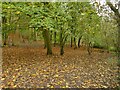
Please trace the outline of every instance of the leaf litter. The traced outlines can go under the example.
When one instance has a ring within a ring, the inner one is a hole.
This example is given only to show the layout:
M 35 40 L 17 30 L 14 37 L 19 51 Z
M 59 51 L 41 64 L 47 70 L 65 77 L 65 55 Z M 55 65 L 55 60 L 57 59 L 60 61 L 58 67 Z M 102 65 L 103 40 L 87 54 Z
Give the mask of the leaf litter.
M 102 53 L 98 51 L 94 50 L 90 56 L 88 55 L 86 50 L 80 48 L 80 49 L 73 50 L 72 48 L 66 47 L 65 48 L 65 54 L 62 56 L 59 55 L 59 48 L 54 46 L 53 50 L 54 54 L 51 56 L 46 56 L 46 50 L 41 47 L 35 47 L 37 48 L 29 47 L 25 48 L 21 47 L 13 47 L 9 48 L 4 46 L 3 50 L 3 54 L 2 79 L 1 79 L 3 82 L 1 87 L 4 88 L 34 88 L 32 87 L 39 88 L 88 88 L 113 88 L 117 86 L 119 86 L 117 79 L 118 75 L 117 70 L 118 70 L 117 63 L 117 57 L 111 53 L 103 52 Z M 114 61 L 109 61 L 112 60 Z

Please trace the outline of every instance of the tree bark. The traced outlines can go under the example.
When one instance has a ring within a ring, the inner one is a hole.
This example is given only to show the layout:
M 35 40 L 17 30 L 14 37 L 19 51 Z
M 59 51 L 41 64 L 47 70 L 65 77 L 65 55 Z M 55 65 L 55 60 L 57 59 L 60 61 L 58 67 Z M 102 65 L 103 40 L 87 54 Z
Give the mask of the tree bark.
M 89 42 L 87 48 L 88 54 L 91 55 L 92 51 L 92 44 L 93 43 Z
M 83 36 L 79 37 L 78 42 L 78 46 L 80 49 L 80 42 L 82 37 Z
M 119 17 L 118 26 L 118 39 L 117 37 L 118 41 L 118 45 L 117 50 L 118 48 L 117 52 L 118 50 L 118 57 L 120 61 L 120 19 Z M 119 65 L 120 67 L 120 63 L 119 61 Z
M 64 47 L 65 46 L 61 45 L 60 50 L 60 55 L 63 55 L 64 53 Z
M 34 28 L 34 41 L 37 41 L 36 30 Z
M 7 36 L 3 28 L 2 32 L 4 32 L 3 35 L 3 46 L 6 45 L 7 45 L 7 37 L 5 36 Z M 5 17 L 6 16 L 2 17 L 2 22 L 3 24 L 7 22 L 7 18 Z M 6 27 L 5 28 L 7 31 Z
M 47 50 L 47 55 L 52 55 L 52 50 L 50 38 L 49 31 L 48 30 L 44 30 L 43 32 L 44 40 Z
M 50 39 L 52 42 L 52 31 L 50 31 Z
M 64 53 L 64 46 L 67 39 L 68 35 L 66 37 L 62 38 L 62 41 L 60 47 L 60 55 L 63 55 Z
M 72 40 L 73 42 L 72 37 L 71 35 L 71 41 L 70 44 L 72 48 Z
M 46 49 L 46 45 L 45 34 L 43 30 L 42 34 L 44 39 L 44 49 Z
M 6 33 L 3 34 L 4 40 L 3 45 L 7 45 L 7 37 Z
M 63 41 L 62 32 L 62 28 L 60 31 L 60 38 L 59 36 L 60 42 L 60 55 L 63 55 L 64 54 L 64 50 Z
M 60 46 L 62 43 L 62 38 L 63 40 L 62 35 L 62 29 L 60 32 Z
M 107 2 L 108 5 L 118 18 L 120 18 L 120 13 L 119 15 L 118 9 L 117 9 L 113 6 L 111 2 Z
M 75 36 L 74 39 L 74 49 L 77 49 L 76 40 Z
M 118 10 L 118 9 L 115 8 L 111 2 L 107 2 L 108 5 L 115 14 L 116 16 L 116 20 L 118 24 L 118 42 L 117 49 L 118 55 L 118 59 L 120 59 L 120 14 Z M 118 62 L 118 66 L 120 66 L 120 62 Z M 119 8 L 120 8 L 120 7 L 119 6 Z

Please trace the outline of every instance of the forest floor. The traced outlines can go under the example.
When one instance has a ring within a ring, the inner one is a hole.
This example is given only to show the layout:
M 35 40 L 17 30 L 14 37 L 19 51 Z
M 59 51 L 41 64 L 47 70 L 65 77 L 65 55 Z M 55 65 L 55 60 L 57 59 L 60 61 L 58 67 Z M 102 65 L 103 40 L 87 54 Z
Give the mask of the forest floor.
M 2 71 L 3 69 L 2 79 L 0 79 L 4 82 L 2 84 L 2 88 L 52 88 L 109 88 L 113 88 L 120 85 L 117 82 L 118 71 L 117 62 L 117 58 L 113 52 L 102 51 L 99 49 L 94 48 L 92 53 L 93 54 L 89 55 L 84 47 L 79 48 L 75 50 L 74 49 L 69 47 L 65 47 L 65 54 L 62 56 L 59 55 L 59 47 L 53 47 L 53 54 L 52 56 L 48 56 L 46 55 L 46 51 L 47 50 L 42 47 L 3 47 L 2 52 L 3 50 L 3 62 Z

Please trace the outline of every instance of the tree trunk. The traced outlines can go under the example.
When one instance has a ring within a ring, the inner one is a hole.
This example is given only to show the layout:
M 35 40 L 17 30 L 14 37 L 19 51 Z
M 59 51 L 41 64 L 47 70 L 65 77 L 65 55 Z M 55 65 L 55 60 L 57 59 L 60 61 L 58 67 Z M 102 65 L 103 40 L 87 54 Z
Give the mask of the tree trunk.
M 76 38 L 74 36 L 74 49 L 78 48 L 77 47 L 76 42 Z
M 65 46 L 61 45 L 60 50 L 60 55 L 63 55 L 64 53 L 64 47 Z
M 118 27 L 118 31 L 117 44 L 117 50 L 118 58 L 120 61 L 120 17 L 119 17 L 118 16 L 116 20 L 118 24 L 117 29 Z M 120 68 L 120 63 L 118 60 L 118 65 Z M 120 13 L 119 15 L 120 16 Z
M 92 44 L 93 43 L 89 42 L 87 48 L 88 54 L 91 55 L 92 51 Z
M 44 38 L 44 40 L 47 50 L 47 55 L 51 55 L 52 54 L 52 50 L 50 38 L 49 31 L 48 30 L 44 30 L 43 32 L 44 36 L 43 34 Z
M 118 9 L 115 8 L 111 2 L 107 2 L 107 3 L 111 9 L 115 14 L 116 16 L 116 20 L 118 24 L 118 48 L 117 46 L 118 51 L 117 49 L 118 55 L 119 60 L 120 58 L 120 14 L 118 10 Z M 118 62 L 118 66 L 120 66 L 120 62 Z M 120 8 L 119 5 L 118 7 Z
M 62 30 L 60 32 L 60 38 L 59 36 L 60 42 L 60 55 L 63 55 L 64 53 L 63 47 L 64 49 L 63 43 Z
M 82 37 L 83 36 L 79 37 L 78 42 L 78 46 L 80 49 L 80 42 Z
M 3 35 L 3 46 L 6 45 L 7 45 L 7 36 L 6 38 L 7 34 L 6 36 L 5 29 L 7 30 L 7 27 L 3 27 L 6 28 L 2 30 L 2 32 L 4 32 L 2 35 Z M 7 18 L 5 17 L 6 16 L 2 17 L 2 22 L 4 25 L 7 21 Z
M 2 31 L 3 32 L 2 36 L 3 34 L 3 46 L 6 45 L 7 45 L 7 35 L 5 30 L 9 30 L 8 29 L 7 27 L 4 27 Z
M 109 6 L 114 12 L 117 18 L 116 19 L 116 20 L 118 24 L 118 43 L 117 41 L 118 45 L 118 48 L 117 46 L 118 51 L 117 49 L 118 55 L 118 62 L 117 66 L 119 67 L 118 70 L 118 72 L 120 70 L 120 60 L 119 62 L 120 58 L 120 14 L 118 10 L 119 9 L 117 9 L 113 6 L 111 2 L 107 2 L 107 3 Z M 119 72 L 118 73 L 119 77 L 117 78 L 119 82 L 120 81 L 120 77 L 119 79 L 120 75 L 120 72 Z M 119 7 L 120 9 L 120 6 L 118 6 Z M 119 2 L 120 4 L 120 1 Z
M 60 32 L 60 46 L 62 43 L 62 38 L 63 40 L 62 35 L 62 29 Z
M 56 44 L 56 34 L 58 33 L 54 32 L 54 48 Z
M 34 36 L 33 34 L 34 38 L 34 41 L 38 40 L 37 39 L 36 32 L 35 28 L 33 32 Z
M 46 49 L 46 45 L 45 34 L 43 30 L 42 34 L 44 39 L 44 49 Z
M 68 34 L 66 37 L 62 38 L 62 41 L 60 47 L 60 55 L 63 55 L 64 53 L 64 47 L 65 43 L 67 40 Z
M 72 47 L 72 40 L 73 42 L 72 37 L 71 35 L 71 43 L 70 41 L 71 45 L 70 43 L 71 47 Z
M 52 31 L 50 31 L 50 39 L 52 42 Z
M 7 45 L 7 37 L 6 33 L 3 34 L 4 40 L 3 45 Z

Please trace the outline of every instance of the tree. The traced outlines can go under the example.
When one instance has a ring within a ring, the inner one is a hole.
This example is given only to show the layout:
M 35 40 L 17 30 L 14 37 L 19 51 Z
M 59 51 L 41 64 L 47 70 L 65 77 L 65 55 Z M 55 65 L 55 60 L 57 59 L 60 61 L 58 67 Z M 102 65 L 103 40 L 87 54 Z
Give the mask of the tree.
M 31 2 L 29 6 L 28 4 L 26 9 L 25 7 L 25 10 L 22 11 L 27 14 L 29 17 L 30 15 L 31 20 L 30 23 L 31 27 L 34 27 L 35 29 L 36 30 L 41 29 L 43 33 L 44 42 L 46 46 L 47 50 L 47 55 L 51 55 L 52 53 L 52 48 L 50 38 L 50 31 L 52 27 L 52 23 L 51 12 L 49 9 L 51 6 L 50 7 L 51 3 L 43 2 L 45 3 L 32 3 L 31 5 Z M 34 12 L 29 11 L 29 10 L 32 6 L 32 11 Z M 40 6 L 42 7 L 39 7 Z
M 117 25 L 118 29 L 118 45 L 117 46 L 118 56 L 120 59 L 120 54 L 119 56 L 120 52 L 120 42 L 119 44 L 120 40 L 119 37 L 120 39 L 120 14 L 118 10 L 118 9 L 115 8 L 111 2 L 107 2 L 108 5 L 114 13 L 116 17 L 115 19 L 116 19 L 118 26 Z M 119 0 L 119 2 L 120 2 L 120 1 Z M 119 7 L 120 9 L 120 6 Z
M 44 40 L 45 45 L 47 50 L 47 55 L 52 54 L 52 43 L 55 47 L 56 43 L 58 43 L 60 47 L 60 55 L 63 55 L 64 53 L 64 46 L 70 42 L 71 42 L 71 46 L 74 45 L 74 49 L 77 49 L 75 48 L 80 47 L 80 42 L 82 41 L 86 42 L 86 44 L 88 47 L 89 49 L 91 43 L 95 42 L 94 36 L 98 37 L 96 36 L 97 32 L 99 32 L 100 28 L 99 23 L 101 19 L 100 18 L 97 14 L 95 9 L 93 7 L 89 2 L 45 2 L 32 2 L 34 3 L 28 2 L 24 2 L 26 3 L 21 2 L 19 3 L 9 3 L 10 5 L 8 6 L 7 4 L 3 4 L 4 9 L 3 7 L 4 14 L 7 20 L 7 22 L 9 22 L 8 26 L 11 30 L 7 30 L 5 29 L 6 32 L 6 37 L 8 32 L 13 30 L 13 32 L 17 30 L 19 31 L 24 42 L 27 39 L 38 40 L 37 34 L 40 33 L 43 37 L 38 39 Z M 12 16 L 11 18 L 18 20 L 17 18 L 19 17 L 19 22 L 14 25 L 12 24 L 13 20 L 8 18 L 10 18 L 10 16 Z M 13 14 L 11 15 L 9 14 L 5 8 L 10 6 L 11 7 L 9 11 L 15 11 L 11 13 Z M 7 23 L 4 23 L 4 29 L 7 25 Z M 13 27 L 16 27 L 16 25 L 19 25 L 18 29 Z M 8 21 L 11 20 L 11 22 L 10 22 Z M 3 36 L 5 35 L 4 33 Z

